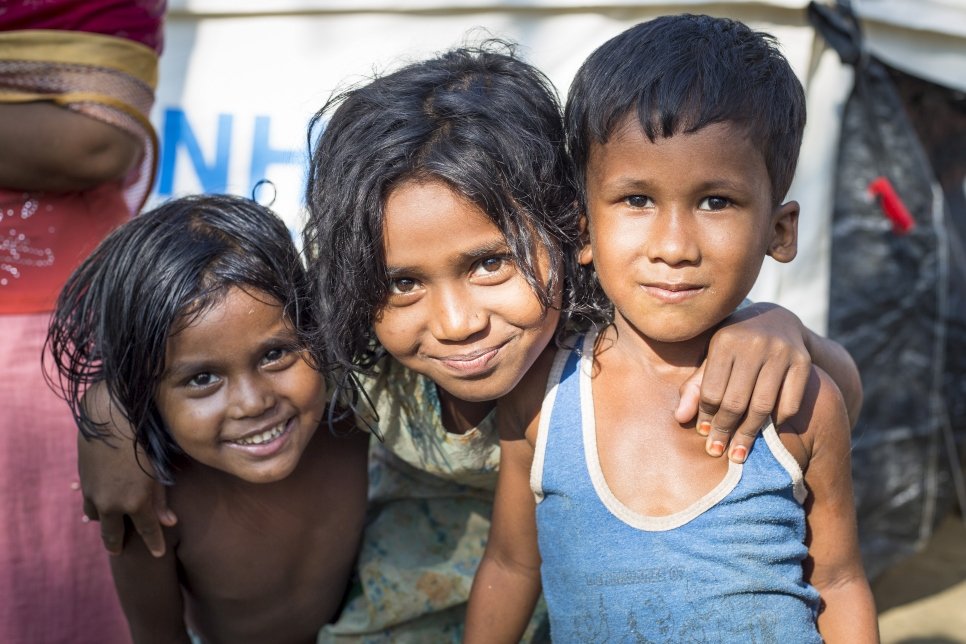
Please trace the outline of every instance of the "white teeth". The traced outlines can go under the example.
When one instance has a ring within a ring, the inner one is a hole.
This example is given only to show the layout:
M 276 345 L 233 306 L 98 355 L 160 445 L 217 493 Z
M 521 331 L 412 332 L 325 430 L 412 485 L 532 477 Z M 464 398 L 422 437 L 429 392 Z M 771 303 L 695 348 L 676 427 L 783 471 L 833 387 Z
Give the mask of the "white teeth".
M 247 438 L 237 440 L 232 442 L 242 445 L 258 445 L 270 441 L 283 433 L 286 423 L 282 422 L 266 431 Z

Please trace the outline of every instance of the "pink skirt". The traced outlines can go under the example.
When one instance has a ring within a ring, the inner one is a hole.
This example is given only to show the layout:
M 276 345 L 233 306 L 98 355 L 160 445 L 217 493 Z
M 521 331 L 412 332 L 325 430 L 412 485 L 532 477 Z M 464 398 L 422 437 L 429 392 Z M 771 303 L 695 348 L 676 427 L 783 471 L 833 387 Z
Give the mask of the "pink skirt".
M 76 441 L 77 432 L 67 404 L 50 390 L 43 377 L 40 358 L 49 314 L 0 315 L 0 524 L 0 642 L 7 644 L 117 644 L 130 642 L 127 626 L 111 580 L 108 558 L 99 538 L 99 523 L 82 523 L 82 498 L 77 486 Z

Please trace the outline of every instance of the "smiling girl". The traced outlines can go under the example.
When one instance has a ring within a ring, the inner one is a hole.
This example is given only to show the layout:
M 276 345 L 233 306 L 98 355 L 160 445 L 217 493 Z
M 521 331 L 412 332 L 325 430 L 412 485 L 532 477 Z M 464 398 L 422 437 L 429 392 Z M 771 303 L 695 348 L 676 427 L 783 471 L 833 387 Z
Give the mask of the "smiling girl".
M 96 436 L 111 419 L 108 392 L 156 473 L 170 484 L 168 501 L 181 520 L 164 534 L 170 547 L 162 558 L 153 558 L 138 538 L 130 540 L 111 564 L 116 586 L 135 642 L 189 642 L 189 630 L 206 642 L 314 642 L 318 630 L 335 614 L 344 594 L 362 527 L 366 485 L 366 438 L 360 431 L 337 438 L 325 424 L 326 392 L 322 376 L 307 360 L 297 329 L 307 324 L 311 311 L 306 299 L 307 279 L 286 227 L 272 212 L 241 198 L 209 196 L 174 200 L 127 223 L 106 239 L 70 278 L 58 302 L 48 339 L 68 400 L 83 432 Z M 89 385 L 102 382 L 106 384 L 81 400 Z

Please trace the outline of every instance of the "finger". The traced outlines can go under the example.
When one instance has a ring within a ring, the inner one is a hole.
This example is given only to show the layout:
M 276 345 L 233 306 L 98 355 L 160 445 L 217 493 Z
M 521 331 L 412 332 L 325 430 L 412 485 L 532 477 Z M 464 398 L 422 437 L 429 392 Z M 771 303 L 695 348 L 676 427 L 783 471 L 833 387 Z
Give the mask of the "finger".
M 166 527 L 172 527 L 177 524 L 178 519 L 175 513 L 167 506 L 166 489 L 161 483 L 156 483 L 153 489 L 153 493 L 155 514 L 159 522 Z
M 117 514 L 103 515 L 100 520 L 101 526 L 101 539 L 106 550 L 113 555 L 119 555 L 122 551 L 123 547 L 124 527 L 123 515 Z
M 733 440 L 728 450 L 729 457 L 733 462 L 741 463 L 745 461 L 755 439 L 763 427 L 768 421 L 776 406 L 778 397 L 786 375 L 787 371 L 783 363 L 779 361 L 765 364 L 759 374 L 749 401 L 747 409 L 735 431 Z
M 740 464 L 745 462 L 760 429 L 760 425 L 757 430 L 747 433 L 741 429 L 736 432 L 732 440 L 728 453 L 729 460 Z
M 94 521 L 98 521 L 100 517 L 96 507 L 93 502 L 85 498 L 83 502 L 83 514 L 90 520 Z
M 713 457 L 720 457 L 724 452 L 730 439 L 730 434 L 728 430 L 711 425 L 706 441 L 706 452 Z
M 711 434 L 708 439 L 723 438 L 714 434 L 726 433 L 723 447 L 727 447 L 728 439 L 738 428 L 748 411 L 754 396 L 756 387 L 758 383 L 760 365 L 744 365 L 739 368 L 737 364 L 732 371 L 725 390 L 717 409 L 711 419 Z M 767 411 L 771 411 L 770 403 Z
M 135 529 L 153 556 L 158 557 L 164 556 L 165 551 L 165 546 L 164 535 L 157 517 L 153 511 L 148 511 L 130 515 L 129 514 Z
M 703 372 L 700 387 L 700 396 L 697 417 L 698 423 L 709 421 L 716 414 L 721 403 L 724 398 L 734 365 L 733 356 L 722 358 L 720 353 L 711 351 L 702 367 Z
M 683 425 L 693 420 L 696 420 L 700 400 L 701 390 L 701 384 L 703 379 L 704 369 L 704 365 L 702 365 L 685 382 L 679 389 L 680 398 L 678 406 L 673 414 L 676 421 Z
M 785 374 L 784 381 L 778 393 L 778 401 L 775 410 L 776 425 L 781 425 L 797 414 L 801 408 L 811 372 L 811 360 L 801 360 L 793 363 Z

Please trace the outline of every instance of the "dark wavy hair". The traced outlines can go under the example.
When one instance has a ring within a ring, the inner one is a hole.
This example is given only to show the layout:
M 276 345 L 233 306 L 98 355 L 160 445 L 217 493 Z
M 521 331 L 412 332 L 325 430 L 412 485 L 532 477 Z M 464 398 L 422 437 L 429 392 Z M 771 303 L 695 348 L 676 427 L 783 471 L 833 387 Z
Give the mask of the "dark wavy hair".
M 683 14 L 664 16 L 633 26 L 596 49 L 581 66 L 570 87 L 565 112 L 568 146 L 575 164 L 581 203 L 585 205 L 584 184 L 591 145 L 605 143 L 628 114 L 635 113 L 649 140 L 694 132 L 712 123 L 733 122 L 744 128 L 764 157 L 770 178 L 773 204 L 778 205 L 786 195 L 795 171 L 806 118 L 805 95 L 801 84 L 771 35 L 753 30 L 739 21 L 702 15 Z
M 388 291 L 383 235 L 384 204 L 391 190 L 407 180 L 439 180 L 485 212 L 503 234 L 523 275 L 546 308 L 553 304 L 553 294 L 563 289 L 566 310 L 577 291 L 568 275 L 576 275 L 576 252 L 579 234 L 572 166 L 565 149 L 560 105 L 554 87 L 541 72 L 518 58 L 511 43 L 491 39 L 476 47 L 460 47 L 403 68 L 332 96 L 313 118 L 309 130 L 311 161 L 307 192 L 308 222 L 304 229 L 304 247 L 319 306 L 319 324 L 314 345 L 325 347 L 325 356 L 345 374 L 371 371 L 384 354 L 373 332 L 374 315 L 386 302 Z M 534 267 L 540 246 L 549 251 L 551 271 L 547 284 L 541 282 Z
M 630 114 L 635 114 L 647 137 L 652 141 L 682 133 L 691 133 L 713 123 L 730 122 L 744 129 L 755 146 L 762 152 L 770 178 L 772 203 L 777 206 L 788 192 L 796 167 L 806 119 L 805 95 L 801 84 L 770 34 L 754 31 L 740 21 L 703 15 L 684 14 L 661 17 L 635 25 L 601 45 L 583 63 L 572 82 L 564 112 L 567 146 L 574 164 L 580 210 L 585 213 L 587 165 L 592 146 L 604 144 Z M 595 323 L 611 320 L 613 308 L 596 279 L 592 266 L 580 267 L 580 275 L 573 280 L 581 288 L 580 297 L 575 299 Z
M 256 296 L 265 296 L 285 307 L 285 314 L 297 328 L 307 327 L 312 314 L 308 280 L 288 228 L 274 213 L 252 201 L 240 197 L 211 195 L 178 198 L 135 218 L 112 232 L 72 274 L 60 295 L 48 331 L 44 352 L 51 355 L 59 376 L 48 375 L 49 382 L 64 396 L 84 437 L 107 438 L 111 433 L 89 416 L 82 401 L 85 391 L 93 384 L 103 381 L 117 406 L 134 429 L 135 436 L 163 482 L 172 483 L 175 464 L 184 455 L 164 425 L 154 399 L 164 368 L 167 338 L 221 300 L 229 287 L 240 286 Z

